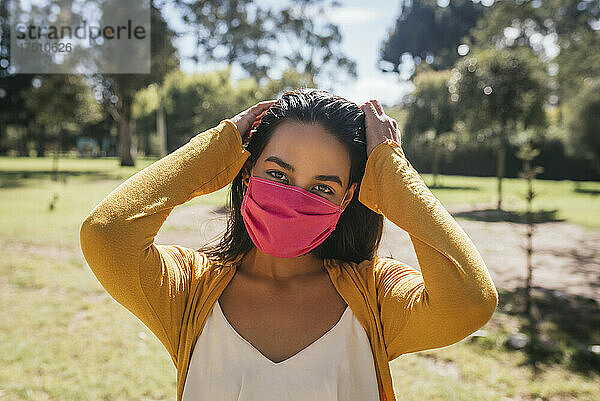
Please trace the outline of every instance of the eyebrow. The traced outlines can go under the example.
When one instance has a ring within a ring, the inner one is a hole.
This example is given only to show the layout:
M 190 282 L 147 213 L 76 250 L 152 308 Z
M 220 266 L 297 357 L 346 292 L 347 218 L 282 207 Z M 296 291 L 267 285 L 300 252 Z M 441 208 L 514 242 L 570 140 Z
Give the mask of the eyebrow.
M 270 161 L 275 163 L 287 170 L 293 172 L 295 170 L 293 166 L 276 156 L 270 156 L 263 161 Z M 313 178 L 322 181 L 330 181 L 335 182 L 342 186 L 342 183 L 340 177 L 336 175 L 318 175 Z

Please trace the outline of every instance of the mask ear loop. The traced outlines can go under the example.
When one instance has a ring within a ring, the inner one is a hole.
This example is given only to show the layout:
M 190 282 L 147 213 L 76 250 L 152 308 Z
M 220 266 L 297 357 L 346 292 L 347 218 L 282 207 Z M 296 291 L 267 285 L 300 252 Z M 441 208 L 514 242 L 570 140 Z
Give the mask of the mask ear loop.
M 349 190 L 346 190 L 346 191 L 340 204 L 340 208 L 343 203 Z M 345 210 L 345 206 L 342 210 L 342 211 Z

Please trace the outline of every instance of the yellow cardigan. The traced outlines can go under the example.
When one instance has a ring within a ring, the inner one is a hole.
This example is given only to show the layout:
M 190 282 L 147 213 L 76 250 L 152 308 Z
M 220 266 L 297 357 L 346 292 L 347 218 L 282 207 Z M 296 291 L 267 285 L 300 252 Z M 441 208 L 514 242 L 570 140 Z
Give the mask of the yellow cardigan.
M 198 196 L 214 192 L 228 185 L 237 174 L 250 154 L 242 145 L 240 135 L 234 123 L 227 118 L 214 127 L 196 135 L 181 147 L 130 177 L 110 193 L 91 211 L 80 227 L 80 244 L 87 263 L 105 290 L 119 303 L 141 320 L 156 336 L 168 351 L 177 371 L 177 401 L 181 400 L 193 348 L 215 303 L 236 272 L 236 264 L 242 257 L 221 264 L 210 263 L 205 254 L 183 246 L 154 244 L 154 238 L 173 208 Z M 409 234 L 418 260 L 420 271 L 392 258 L 378 257 L 357 263 L 325 258 L 324 265 L 336 289 L 349 306 L 367 333 L 373 354 L 381 401 L 396 400 L 388 362 L 406 353 L 447 346 L 459 341 L 486 324 L 498 306 L 498 293 L 481 256 L 471 240 L 429 189 L 405 156 L 400 144 L 389 139 L 375 147 L 368 158 L 358 200 L 377 213 L 382 214 Z

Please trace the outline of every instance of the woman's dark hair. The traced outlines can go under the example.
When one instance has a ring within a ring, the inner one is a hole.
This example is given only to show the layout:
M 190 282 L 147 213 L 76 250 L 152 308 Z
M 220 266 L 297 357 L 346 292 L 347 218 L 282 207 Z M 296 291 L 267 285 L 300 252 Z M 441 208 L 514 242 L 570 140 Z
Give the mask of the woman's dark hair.
M 366 151 L 365 114 L 357 104 L 324 90 L 302 87 L 295 90 L 286 92 L 268 109 L 255 131 L 244 146 L 251 154 L 246 163 L 232 182 L 226 207 L 227 227 L 218 244 L 202 246 L 198 251 L 203 252 L 211 259 L 218 263 L 240 259 L 255 246 L 246 230 L 241 213 L 241 207 L 246 187 L 243 183 L 242 176 L 244 169 L 254 165 L 269 141 L 275 129 L 284 121 L 289 119 L 304 123 L 318 123 L 342 143 L 349 153 L 351 161 L 350 174 L 348 188 L 354 181 L 358 183 L 352 199 L 341 215 L 334 231 L 318 246 L 310 252 L 323 259 L 330 258 L 359 263 L 375 256 L 382 237 L 384 216 L 374 212 L 358 201 L 360 185 L 365 169 L 367 156 Z

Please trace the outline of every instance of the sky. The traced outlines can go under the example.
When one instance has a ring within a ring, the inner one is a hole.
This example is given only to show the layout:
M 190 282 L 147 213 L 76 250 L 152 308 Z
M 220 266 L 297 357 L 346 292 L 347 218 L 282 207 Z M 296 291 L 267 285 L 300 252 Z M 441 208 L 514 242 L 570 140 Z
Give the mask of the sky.
M 377 99 L 385 106 L 396 104 L 404 94 L 412 90 L 412 84 L 401 81 L 398 74 L 380 72 L 376 67 L 378 49 L 392 27 L 399 13 L 400 1 L 380 0 L 361 1 L 355 0 L 339 0 L 342 6 L 326 11 L 325 17 L 338 26 L 342 35 L 341 50 L 345 56 L 350 58 L 356 62 L 358 77 L 353 80 L 349 79 L 333 86 L 332 91 L 336 94 L 356 103 L 361 104 L 371 99 Z M 199 67 L 192 63 L 182 61 L 182 69 L 189 73 L 199 72 L 223 66 L 215 63 Z M 187 49 L 193 49 L 191 38 L 185 38 L 175 42 L 180 54 L 189 56 Z M 176 29 L 181 28 L 176 16 L 170 9 L 164 9 L 168 22 Z M 241 78 L 247 75 L 240 69 L 236 70 L 235 65 L 232 70 L 233 79 Z M 261 0 L 262 4 L 275 6 L 286 2 L 274 0 Z

